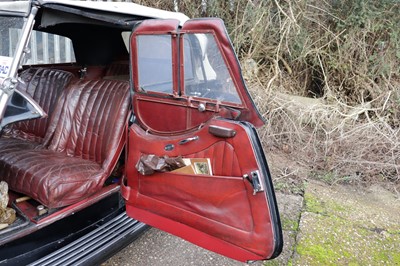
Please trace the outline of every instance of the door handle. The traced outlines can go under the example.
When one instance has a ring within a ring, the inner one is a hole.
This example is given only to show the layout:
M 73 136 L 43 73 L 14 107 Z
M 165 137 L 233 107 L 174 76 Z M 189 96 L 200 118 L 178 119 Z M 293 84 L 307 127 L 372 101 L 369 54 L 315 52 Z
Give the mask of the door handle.
M 187 143 L 198 140 L 199 138 L 198 136 L 194 136 L 194 137 L 187 138 L 179 141 L 178 144 L 181 145 L 187 144 Z

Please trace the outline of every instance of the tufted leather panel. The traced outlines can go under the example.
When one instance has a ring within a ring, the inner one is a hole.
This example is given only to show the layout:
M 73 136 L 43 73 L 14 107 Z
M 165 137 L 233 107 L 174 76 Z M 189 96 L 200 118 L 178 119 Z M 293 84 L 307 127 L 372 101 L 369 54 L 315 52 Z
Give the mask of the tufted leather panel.
M 46 133 L 49 121 L 57 100 L 62 91 L 70 82 L 73 76 L 70 72 L 60 70 L 40 68 L 31 68 L 21 72 L 20 77 L 23 82 L 25 82 L 18 87 L 19 90 L 27 92 L 42 108 L 48 115 L 48 116 L 44 118 L 28 120 L 15 123 L 9 126 L 4 129 L 4 135 L 10 137 L 24 139 L 32 141 L 41 142 Z
M 94 193 L 103 186 L 104 181 L 110 173 L 122 149 L 125 139 L 125 128 L 129 112 L 130 98 L 128 82 L 105 80 L 97 80 L 95 81 L 78 81 L 63 91 L 55 109 L 42 145 L 28 148 L 21 143 L 13 148 L 12 146 L 0 151 L 0 179 L 9 183 L 11 189 L 30 196 L 50 208 L 60 207 L 75 203 Z

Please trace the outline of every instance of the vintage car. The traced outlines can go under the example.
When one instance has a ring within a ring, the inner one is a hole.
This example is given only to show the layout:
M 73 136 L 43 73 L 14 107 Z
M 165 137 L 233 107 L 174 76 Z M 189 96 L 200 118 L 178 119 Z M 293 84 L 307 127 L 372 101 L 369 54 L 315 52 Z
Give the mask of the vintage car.
M 90 265 L 100 263 L 131 242 L 150 226 L 156 227 L 210 250 L 243 262 L 276 258 L 280 254 L 283 242 L 279 215 L 268 165 L 255 128 L 265 124 L 246 89 L 239 63 L 222 20 L 214 18 L 190 19 L 184 14 L 159 10 L 130 3 L 54 0 L 0 1 L 0 127 L 0 227 L 0 264 L 19 265 Z

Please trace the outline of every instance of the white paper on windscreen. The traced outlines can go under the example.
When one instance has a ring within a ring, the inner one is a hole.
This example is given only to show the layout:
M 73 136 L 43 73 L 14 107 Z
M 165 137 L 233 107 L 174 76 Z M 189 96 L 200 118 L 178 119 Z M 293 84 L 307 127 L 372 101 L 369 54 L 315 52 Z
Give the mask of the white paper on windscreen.
M 0 77 L 4 78 L 7 77 L 8 74 L 11 66 L 12 61 L 12 57 L 10 57 L 0 56 Z

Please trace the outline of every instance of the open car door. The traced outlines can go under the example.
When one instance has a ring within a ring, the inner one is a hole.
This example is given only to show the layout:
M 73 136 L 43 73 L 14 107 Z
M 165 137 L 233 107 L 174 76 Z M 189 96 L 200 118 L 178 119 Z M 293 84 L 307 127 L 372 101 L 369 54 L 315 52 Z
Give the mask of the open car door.
M 259 126 L 263 123 L 247 91 L 242 78 L 239 65 L 222 21 L 218 19 L 188 20 L 183 26 L 174 20 L 151 20 L 142 22 L 134 31 L 131 38 L 132 70 L 134 89 L 133 103 L 136 121 L 129 129 L 128 154 L 126 165 L 126 179 L 122 185 L 122 193 L 126 201 L 126 210 L 129 216 L 180 237 L 200 246 L 236 260 L 245 261 L 272 259 L 280 254 L 282 247 L 282 233 L 275 196 L 267 163 L 254 125 Z M 158 167 L 157 163 L 163 160 L 181 162 L 183 157 L 185 166 L 171 171 Z M 151 171 L 142 168 L 151 167 Z

